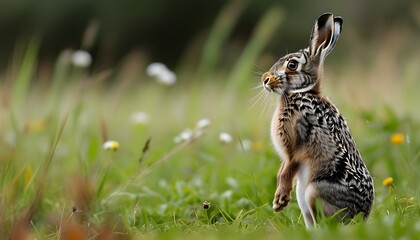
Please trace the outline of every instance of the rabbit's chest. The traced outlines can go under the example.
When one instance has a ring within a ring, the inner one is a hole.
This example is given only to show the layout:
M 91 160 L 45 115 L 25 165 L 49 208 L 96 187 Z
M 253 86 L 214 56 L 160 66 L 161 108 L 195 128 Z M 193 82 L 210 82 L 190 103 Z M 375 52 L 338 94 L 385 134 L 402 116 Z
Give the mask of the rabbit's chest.
M 274 146 L 282 161 L 289 161 L 289 155 L 292 150 L 291 145 L 293 141 L 293 124 L 294 118 L 290 116 L 291 117 L 286 117 L 283 112 L 281 108 L 277 108 L 273 116 L 271 124 L 271 136 L 272 142 Z

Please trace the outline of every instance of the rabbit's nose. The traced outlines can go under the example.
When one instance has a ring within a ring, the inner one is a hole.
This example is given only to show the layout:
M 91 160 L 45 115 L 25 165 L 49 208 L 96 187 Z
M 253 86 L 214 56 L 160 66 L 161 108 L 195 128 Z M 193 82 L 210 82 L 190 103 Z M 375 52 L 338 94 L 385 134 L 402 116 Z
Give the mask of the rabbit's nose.
M 263 83 L 266 84 L 268 83 L 270 78 L 267 77 L 264 81 Z
M 266 85 L 269 84 L 274 78 L 273 74 L 269 72 L 267 72 L 263 74 L 261 78 L 261 80 L 265 86 Z

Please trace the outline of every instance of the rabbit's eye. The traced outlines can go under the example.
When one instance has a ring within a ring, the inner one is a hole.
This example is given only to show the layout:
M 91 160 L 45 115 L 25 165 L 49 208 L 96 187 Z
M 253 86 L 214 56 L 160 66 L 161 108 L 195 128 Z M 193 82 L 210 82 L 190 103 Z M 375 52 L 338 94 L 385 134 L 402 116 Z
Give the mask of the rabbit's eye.
M 295 70 L 298 68 L 298 62 L 295 60 L 290 60 L 287 65 L 287 68 L 294 71 Z

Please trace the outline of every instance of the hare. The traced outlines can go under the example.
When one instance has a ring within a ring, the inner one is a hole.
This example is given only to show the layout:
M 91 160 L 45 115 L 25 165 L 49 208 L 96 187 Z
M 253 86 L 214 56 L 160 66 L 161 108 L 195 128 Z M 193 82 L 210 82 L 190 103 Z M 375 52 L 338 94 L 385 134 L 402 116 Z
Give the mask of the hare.
M 346 223 L 359 213 L 366 219 L 371 211 L 374 197 L 374 189 L 372 177 L 364 163 L 345 120 L 333 103 L 327 98 L 321 95 L 320 87 L 325 57 L 332 51 L 340 35 L 343 21 L 341 17 L 335 17 L 330 13 L 325 13 L 317 19 L 311 34 L 309 47 L 294 53 L 288 54 L 277 61 L 268 72 L 264 73 L 261 79 L 265 90 L 280 95 L 280 100 L 272 119 L 271 128 L 271 136 L 273 144 L 282 160 L 277 176 L 277 185 L 273 202 L 273 209 L 278 212 L 285 208 L 289 204 L 294 179 L 297 180 L 296 194 L 298 204 L 302 213 L 307 228 L 316 225 L 316 217 L 317 211 L 322 211 L 327 216 L 333 216 Z M 315 209 L 318 205 L 323 209 Z

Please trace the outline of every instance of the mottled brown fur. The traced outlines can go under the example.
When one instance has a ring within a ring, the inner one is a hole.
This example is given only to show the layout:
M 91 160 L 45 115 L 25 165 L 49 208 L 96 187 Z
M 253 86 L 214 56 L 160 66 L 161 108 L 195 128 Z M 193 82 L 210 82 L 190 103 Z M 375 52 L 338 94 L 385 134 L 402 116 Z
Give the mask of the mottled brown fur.
M 280 101 L 272 119 L 271 134 L 273 143 L 282 160 L 277 176 L 277 188 L 274 196 L 273 207 L 274 211 L 282 211 L 290 202 L 294 179 L 297 179 L 297 198 L 304 217 L 306 226 L 310 227 L 316 223 L 316 216 L 315 201 L 320 198 L 325 216 L 333 216 L 337 211 L 345 209 L 336 216 L 341 219 L 349 219 L 361 212 L 366 218 L 371 209 L 374 192 L 372 179 L 359 153 L 345 121 L 335 106 L 326 98 L 321 95 L 320 87 L 323 70 L 323 62 L 326 56 L 333 48 L 341 31 L 342 19 L 329 13 L 320 16 L 315 24 L 310 40 L 310 47 L 295 53 L 288 54 L 275 63 L 269 71 L 263 74 L 261 79 L 266 90 L 280 95 Z

